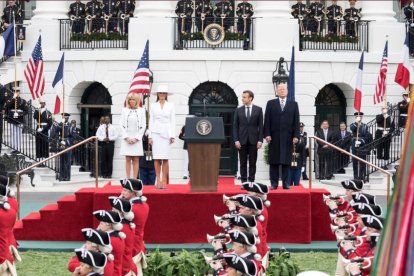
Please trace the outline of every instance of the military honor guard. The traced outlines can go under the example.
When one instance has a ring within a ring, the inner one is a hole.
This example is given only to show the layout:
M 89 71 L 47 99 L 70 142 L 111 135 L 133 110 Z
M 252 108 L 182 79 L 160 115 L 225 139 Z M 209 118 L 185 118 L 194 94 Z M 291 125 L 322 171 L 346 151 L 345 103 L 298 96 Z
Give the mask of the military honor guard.
M 341 27 L 341 21 L 343 16 L 343 12 L 342 7 L 337 4 L 338 0 L 332 0 L 332 5 L 327 7 L 327 11 L 326 15 L 328 19 L 328 33 L 331 34 L 335 34 L 339 36 L 341 33 L 340 29 Z
M 134 16 L 135 6 L 135 1 L 133 0 L 119 0 L 117 3 L 118 12 L 118 16 L 120 20 L 119 24 L 121 32 L 123 35 L 128 34 L 128 28 L 129 18 L 133 17 Z
M 251 34 L 251 25 L 252 19 L 251 19 L 254 13 L 253 5 L 246 0 L 242 0 L 244 1 L 240 3 L 237 6 L 236 10 L 236 14 L 238 18 L 237 23 L 237 27 L 238 33 L 244 35 L 245 37 L 244 45 L 244 49 L 247 50 L 249 45 Z
M 17 23 L 22 23 L 22 17 L 21 6 L 14 1 L 15 0 L 9 0 L 11 1 L 7 1 L 7 5 L 6 6 L 3 10 L 2 21 L 2 27 L 5 31 L 9 25 L 14 23 L 19 24 Z
M 297 3 L 293 5 L 292 5 L 291 9 L 292 9 L 291 13 L 294 18 L 298 19 L 300 30 L 300 34 L 305 36 L 307 28 L 307 21 L 308 9 L 306 5 L 307 4 L 303 4 L 303 0 L 297 0 Z
M 197 0 L 195 3 L 195 21 L 198 32 L 203 32 L 205 27 L 206 27 L 214 21 L 213 14 L 213 8 L 211 4 L 210 0 Z
M 70 4 L 69 10 L 68 14 L 71 21 L 71 27 L 72 33 L 84 33 L 85 27 L 86 7 L 86 5 L 82 3 L 81 2 L 80 0 L 76 0 L 76 2 Z
M 117 19 L 118 11 L 117 0 L 104 0 L 102 3 L 103 8 L 102 9 L 104 24 L 105 33 L 110 33 L 119 31 L 118 30 L 118 23 Z
M 395 125 L 393 121 L 388 113 L 388 107 L 381 107 L 381 114 L 377 115 L 376 118 L 377 129 L 375 133 L 375 140 L 381 139 L 382 140 L 378 145 L 376 149 L 377 157 L 379 163 L 377 164 L 384 169 L 388 169 L 387 163 L 390 157 L 390 149 L 392 137 L 392 134 L 395 130 Z
M 320 0 L 316 0 L 310 4 L 309 7 L 308 17 L 309 17 L 308 25 L 308 29 L 311 33 L 313 35 L 320 35 L 321 29 L 322 31 L 324 12 L 323 14 L 324 8 L 324 7 L 322 3 L 320 3 Z
M 414 0 L 410 0 L 408 4 L 404 7 L 403 8 L 403 12 L 405 16 L 406 23 L 411 27 L 414 27 Z
M 26 100 L 20 97 L 20 87 L 14 87 L 14 96 L 6 102 L 6 106 L 8 117 L 9 122 L 11 125 L 11 133 L 12 139 L 11 148 L 15 149 L 11 153 L 17 153 L 21 150 L 22 143 L 21 145 L 22 139 L 22 130 L 24 122 L 24 117 L 28 112 L 28 108 Z
M 175 12 L 178 17 L 178 33 L 182 35 L 186 34 L 191 32 L 192 22 L 192 18 L 191 18 L 193 11 L 193 6 L 191 0 L 180 0 L 179 2 L 178 0 L 176 7 Z
M 305 146 L 305 150 L 304 163 L 302 169 L 301 167 L 302 179 L 304 180 L 308 180 L 308 178 L 306 168 L 306 160 L 308 156 L 308 152 L 307 141 L 308 140 L 307 136 L 307 132 L 304 131 L 305 124 L 302 121 L 300 124 L 300 138 L 303 138 L 306 142 Z
M 292 153 L 292 160 L 291 165 L 289 169 L 287 182 L 289 186 L 299 186 L 300 178 L 301 178 L 302 168 L 305 173 L 304 169 L 306 165 L 306 137 L 305 137 L 301 135 L 299 137 L 299 141 L 296 145 L 295 143 L 294 149 Z
M 407 93 L 402 94 L 403 100 L 398 103 L 399 118 L 398 123 L 399 130 L 402 131 L 405 129 L 407 117 L 408 110 L 410 101 L 410 97 L 409 96 Z
M 346 26 L 345 24 L 346 31 L 346 35 L 351 37 L 355 37 L 358 36 L 358 21 L 360 20 L 361 16 L 361 9 L 359 9 L 355 8 L 356 0 L 349 0 L 350 8 L 346 9 L 345 8 L 345 13 L 344 18 L 346 21 Z
M 52 125 L 52 116 L 51 111 L 47 110 L 45 101 L 42 99 L 40 99 L 40 108 L 35 111 L 33 115 L 33 119 L 37 122 L 36 143 L 36 158 L 40 159 L 49 157 L 49 143 L 48 138 L 49 130 Z
M 49 141 L 50 151 L 51 153 L 55 153 L 58 152 L 59 145 L 60 141 L 60 137 L 59 135 L 60 131 L 60 127 L 58 122 L 56 121 L 54 116 L 52 114 L 52 125 L 49 132 Z
M 60 123 L 59 128 L 59 137 L 60 141 L 59 150 L 61 151 L 73 145 L 73 141 L 74 137 L 73 129 L 69 121 L 70 113 L 63 113 L 62 115 L 64 122 Z M 59 181 L 70 181 L 71 175 L 71 151 L 68 152 L 60 156 L 60 166 Z
M 224 28 L 225 31 L 229 31 L 229 30 L 233 23 L 232 16 L 232 11 L 233 11 L 231 3 L 230 3 L 226 0 L 222 0 L 216 4 L 214 8 L 214 14 L 216 18 L 216 23 L 220 25 Z
M 102 15 L 101 2 L 100 2 L 96 0 L 92 0 L 89 2 L 87 2 L 86 7 L 86 21 L 88 33 L 96 32 L 100 32 L 102 27 L 102 21 L 101 17 Z
M 353 135 L 351 147 L 352 154 L 353 154 L 365 160 L 366 160 L 366 151 L 359 149 L 371 141 L 371 134 L 366 124 L 362 122 L 362 120 L 364 113 L 362 112 L 355 112 L 354 114 L 355 118 L 355 122 L 350 125 L 350 129 Z M 366 176 L 366 164 L 355 159 L 352 160 L 353 166 L 353 171 L 354 179 L 365 180 Z

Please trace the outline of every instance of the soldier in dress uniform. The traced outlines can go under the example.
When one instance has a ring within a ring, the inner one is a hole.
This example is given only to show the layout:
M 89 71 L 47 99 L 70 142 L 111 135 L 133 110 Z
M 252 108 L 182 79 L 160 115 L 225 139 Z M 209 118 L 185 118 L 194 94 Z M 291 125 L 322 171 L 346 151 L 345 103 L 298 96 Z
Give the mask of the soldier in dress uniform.
M 332 0 L 332 5 L 328 7 L 327 8 L 327 15 L 326 13 L 328 20 L 328 33 L 331 34 L 335 34 L 340 35 L 341 20 L 343 15 L 343 12 L 342 7 L 337 4 L 337 0 Z
M 80 0 L 76 0 L 76 2 L 75 2 L 70 5 L 68 14 L 71 20 L 72 25 L 71 29 L 73 33 L 84 33 L 85 25 L 86 9 L 86 5 L 82 3 L 81 2 Z
M 358 25 L 358 21 L 360 20 L 361 16 L 360 11 L 361 13 L 361 9 L 359 9 L 355 8 L 355 6 L 356 0 L 349 0 L 350 6 L 350 8 L 346 9 L 345 8 L 345 13 L 344 18 L 346 21 L 346 26 L 345 24 L 346 31 L 346 35 L 352 37 L 354 37 L 358 35 L 357 31 Z
M 117 0 L 104 0 L 102 3 L 103 7 L 102 12 L 103 12 L 105 28 L 105 32 L 109 32 L 109 33 L 113 32 L 117 32 L 117 28 L 118 22 L 116 18 L 118 14 L 118 11 Z
M 81 165 L 81 162 L 85 156 L 84 153 L 84 147 L 77 147 L 71 152 L 73 152 L 72 157 L 72 164 L 75 165 Z M 76 120 L 71 120 L 71 130 L 70 130 L 73 135 L 73 145 L 77 144 L 78 143 L 82 140 L 80 128 L 77 127 L 77 123 Z
M 226 0 L 221 0 L 221 2 L 216 3 L 215 7 L 214 8 L 214 14 L 216 18 L 216 23 L 220 25 L 224 28 L 225 32 L 229 30 L 232 24 L 232 19 L 229 17 L 232 17 L 232 5 Z
M 191 0 L 180 0 L 179 2 L 178 0 L 176 7 L 175 12 L 178 17 L 178 33 L 181 35 L 192 32 L 191 31 L 192 21 L 191 17 L 193 12 L 193 7 Z
M 3 116 L 5 112 L 5 104 L 7 100 L 6 96 L 7 92 L 6 87 L 0 84 L 0 153 L 1 151 L 3 139 Z
M 120 29 L 122 34 L 128 34 L 129 17 L 130 18 L 134 16 L 135 6 L 135 1 L 133 0 L 121 0 L 117 2 L 118 12 L 119 21 Z
M 401 131 L 405 128 L 407 117 L 408 110 L 409 106 L 410 99 L 408 94 L 404 92 L 403 96 L 403 100 L 398 103 L 399 116 L 398 125 L 400 131 Z
M 395 126 L 394 122 L 388 113 L 388 107 L 382 107 L 381 114 L 377 115 L 376 118 L 377 129 L 375 133 L 375 140 L 383 138 L 383 141 L 378 144 L 377 149 L 377 158 L 379 162 L 379 166 L 382 166 L 383 169 L 388 169 L 386 163 L 390 156 L 389 156 L 392 137 L 392 134 L 395 130 Z
M 107 263 L 107 258 L 105 254 L 98 252 L 90 251 L 84 248 L 80 248 L 75 250 L 76 255 L 78 259 L 81 264 L 78 270 L 72 275 L 87 276 L 97 276 L 104 275 L 104 269 Z
M 318 35 L 319 35 L 322 29 L 323 23 L 323 13 L 324 7 L 322 3 L 320 3 L 320 0 L 315 0 L 314 2 L 310 4 L 309 8 L 308 19 L 309 17 L 308 24 L 308 29 L 311 33 L 313 35 L 317 34 Z
M 414 0 L 411 0 L 403 9 L 403 10 L 405 17 L 406 23 L 411 27 L 413 27 L 414 25 Z
M 308 178 L 306 168 L 306 162 L 308 155 L 308 150 L 309 150 L 307 146 L 307 140 L 308 142 L 307 136 L 307 132 L 304 131 L 305 124 L 302 121 L 300 124 L 300 138 L 302 138 L 306 141 L 305 144 L 305 151 L 303 167 L 301 168 L 302 178 L 304 180 L 308 180 Z
M 15 2 L 17 1 L 9 0 L 7 6 L 3 9 L 2 22 L 2 28 L 5 29 L 11 24 L 15 21 L 16 24 L 21 24 L 22 22 L 22 16 L 21 9 L 20 5 Z
M 213 9 L 210 0 L 198 0 L 197 2 L 196 0 L 195 13 L 195 21 L 197 28 L 198 32 L 203 32 L 205 27 L 212 23 L 214 19 L 213 16 Z
M 52 125 L 49 132 L 49 138 L 50 152 L 54 153 L 58 152 L 59 142 L 60 138 L 59 136 L 60 128 L 59 124 L 55 119 L 53 115 L 52 117 Z
M 303 35 L 306 33 L 307 21 L 308 9 L 305 3 L 304 5 L 302 0 L 298 0 L 296 4 L 292 5 L 291 10 L 292 8 L 292 12 L 291 13 L 294 18 L 298 19 L 299 24 L 300 28 L 300 34 Z
M 8 113 L 9 122 L 11 125 L 11 132 L 12 140 L 11 146 L 14 150 L 11 153 L 18 153 L 21 147 L 22 128 L 24 123 L 24 116 L 28 113 L 28 109 L 26 100 L 22 99 L 20 96 L 20 87 L 14 87 L 14 95 L 12 99 L 10 99 L 6 102 L 6 106 Z
M 49 147 L 48 136 L 49 130 L 52 125 L 52 113 L 44 106 L 46 105 L 45 101 L 41 99 L 40 102 L 40 108 L 33 113 L 33 119 L 37 122 L 36 145 L 36 158 L 45 158 L 49 157 Z M 40 109 L 40 116 L 39 114 L 39 110 Z
M 361 147 L 370 142 L 371 138 L 371 134 L 369 132 L 368 126 L 364 123 L 362 123 L 362 116 L 365 114 L 362 112 L 354 112 L 355 119 L 356 117 L 355 122 L 350 125 L 350 129 L 353 135 L 351 147 L 352 154 L 353 154 L 365 160 L 366 160 L 366 153 L 359 150 Z M 353 158 L 353 169 L 354 179 L 365 180 L 366 174 L 366 165 L 363 163 Z
M 73 145 L 73 141 L 74 137 L 73 130 L 69 122 L 70 113 L 63 113 L 62 115 L 64 119 L 64 123 L 60 123 L 59 128 L 59 137 L 60 141 L 59 150 L 63 150 Z M 71 175 L 71 153 L 70 151 L 60 156 L 60 168 L 59 181 L 70 181 Z
M 13 232 L 13 228 L 16 221 L 17 211 L 8 203 L 8 198 L 10 191 L 8 187 L 0 184 L 0 275 L 17 275 L 16 268 L 14 262 L 13 256 L 10 249 L 11 242 L 11 236 Z
M 87 20 L 86 21 L 88 32 L 100 32 L 100 31 L 102 27 L 102 20 L 101 18 L 102 14 L 101 3 L 96 0 L 92 0 L 86 4 L 86 16 Z
M 238 18 L 237 25 L 238 33 L 244 35 L 245 35 L 244 45 L 244 49 L 247 50 L 248 48 L 251 35 L 251 24 L 252 20 L 251 17 L 253 16 L 254 12 L 252 4 L 247 2 L 247 0 L 243 0 L 243 2 L 238 4 L 236 9 L 236 13 Z

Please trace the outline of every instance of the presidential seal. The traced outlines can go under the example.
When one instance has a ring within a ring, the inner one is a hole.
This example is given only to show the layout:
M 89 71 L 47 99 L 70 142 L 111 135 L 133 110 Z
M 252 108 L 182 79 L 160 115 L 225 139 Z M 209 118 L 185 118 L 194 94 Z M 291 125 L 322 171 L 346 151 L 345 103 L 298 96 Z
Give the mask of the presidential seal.
M 223 28 L 218 24 L 216 24 L 214 23 L 207 26 L 204 30 L 204 38 L 206 42 L 210 45 L 214 46 L 219 44 L 222 43 L 225 37 L 225 32 Z
M 201 119 L 203 120 L 198 121 L 196 125 L 196 129 L 197 133 L 203 136 L 205 136 L 211 133 L 212 129 L 212 125 L 210 121 L 205 119 Z

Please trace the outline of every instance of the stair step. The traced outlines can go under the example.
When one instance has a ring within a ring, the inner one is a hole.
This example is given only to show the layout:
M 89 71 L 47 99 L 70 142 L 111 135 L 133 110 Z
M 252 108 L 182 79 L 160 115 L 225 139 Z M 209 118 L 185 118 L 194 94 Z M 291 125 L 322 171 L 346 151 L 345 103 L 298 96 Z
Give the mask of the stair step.
M 23 229 L 23 224 L 22 220 L 17 220 L 19 221 L 16 221 L 14 226 L 14 230 L 18 230 Z

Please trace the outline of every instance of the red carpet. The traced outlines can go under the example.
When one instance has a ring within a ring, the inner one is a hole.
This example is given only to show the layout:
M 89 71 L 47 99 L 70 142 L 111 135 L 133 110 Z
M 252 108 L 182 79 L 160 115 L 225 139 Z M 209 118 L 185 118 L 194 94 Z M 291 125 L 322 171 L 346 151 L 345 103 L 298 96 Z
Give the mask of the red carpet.
M 145 233 L 145 242 L 154 244 L 163 243 L 206 243 L 206 233 L 216 234 L 220 229 L 214 224 L 213 214 L 221 215 L 227 211 L 222 201 L 222 194 L 233 195 L 242 192 L 239 186 L 235 186 L 233 178 L 220 179 L 218 192 L 190 193 L 190 185 L 170 185 L 168 190 L 156 190 L 151 186 L 145 186 L 144 192 L 150 206 L 150 212 Z M 108 185 L 102 188 L 84 188 L 76 192 L 74 196 L 65 196 L 55 204 L 47 205 L 38 212 L 32 213 L 16 224 L 15 235 L 18 240 L 51 240 L 70 241 L 83 240 L 79 229 L 98 225 L 92 216 L 92 211 L 100 209 L 109 209 L 108 196 L 120 194 L 121 187 Z M 281 190 L 271 191 L 267 198 L 272 202 L 269 208 L 268 237 L 268 242 L 289 243 L 309 243 L 313 241 L 334 240 L 329 228 L 329 218 L 327 210 L 322 200 L 322 194 L 328 194 L 327 190 L 319 189 L 308 190 L 300 186 L 287 191 Z

